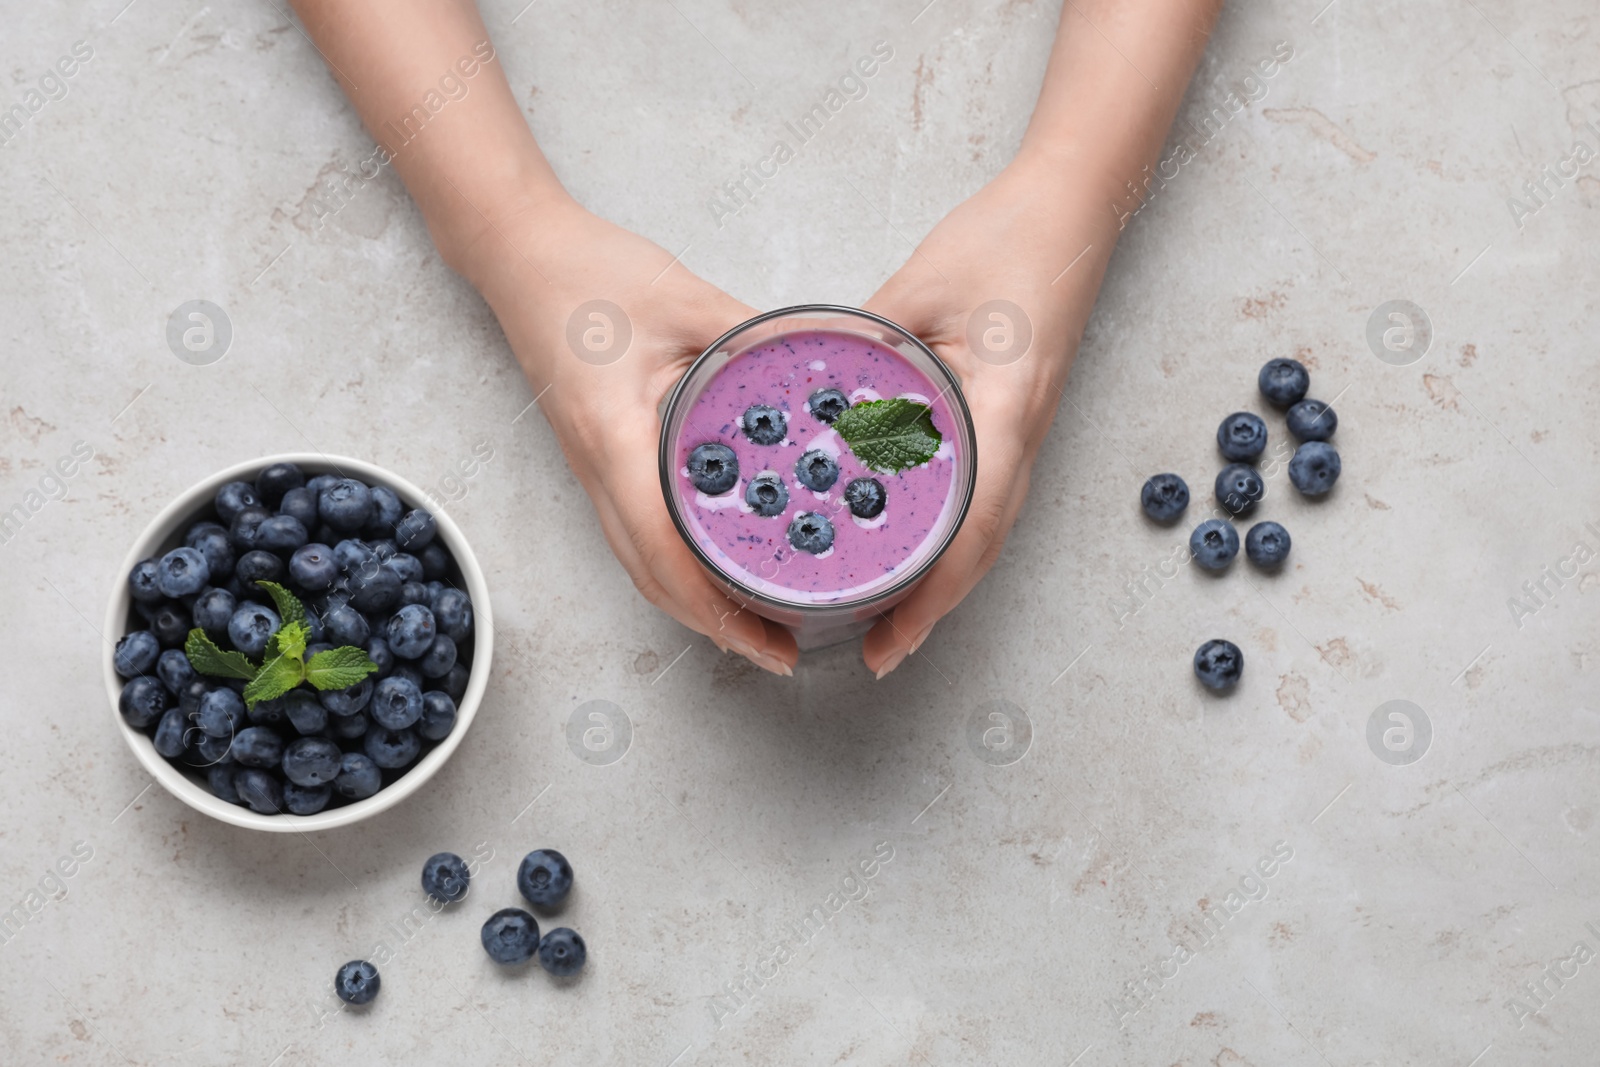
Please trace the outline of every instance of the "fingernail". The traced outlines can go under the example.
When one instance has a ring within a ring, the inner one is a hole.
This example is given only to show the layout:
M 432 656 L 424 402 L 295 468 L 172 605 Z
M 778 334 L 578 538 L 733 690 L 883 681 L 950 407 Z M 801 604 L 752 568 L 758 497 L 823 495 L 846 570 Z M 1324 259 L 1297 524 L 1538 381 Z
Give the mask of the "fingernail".
M 729 638 L 723 646 L 725 652 L 731 650 L 746 658 L 754 660 L 763 655 L 753 646 L 737 638 Z
M 902 663 L 909 653 L 908 649 L 900 649 L 890 655 L 883 663 L 876 674 L 876 679 L 880 680 L 894 670 Z
M 909 651 L 913 652 L 917 651 L 930 635 L 938 620 L 936 620 L 926 625 L 919 633 L 915 635 L 910 643 Z
M 749 658 L 759 666 L 775 674 L 785 677 L 792 677 L 793 671 L 784 661 L 765 653 L 754 653 Z

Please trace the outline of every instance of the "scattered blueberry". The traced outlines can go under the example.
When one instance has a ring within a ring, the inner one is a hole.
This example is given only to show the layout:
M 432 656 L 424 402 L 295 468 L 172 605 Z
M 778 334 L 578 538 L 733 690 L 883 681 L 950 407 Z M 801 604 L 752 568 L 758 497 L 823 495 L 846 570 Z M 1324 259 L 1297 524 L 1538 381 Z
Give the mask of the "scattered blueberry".
M 780 515 L 787 507 L 789 496 L 788 489 L 775 472 L 764 471 L 750 480 L 746 487 L 745 500 L 758 516 L 771 518 Z
M 1265 521 L 1253 525 L 1248 531 L 1245 538 L 1245 549 L 1248 559 L 1257 566 L 1267 568 L 1278 566 L 1286 559 L 1291 547 L 1291 539 L 1286 529 L 1277 522 Z
M 282 626 L 279 617 L 275 612 L 259 604 L 247 602 L 237 609 L 229 621 L 227 629 L 228 635 L 235 649 L 254 659 L 261 657 L 270 638 Z
M 447 851 L 430 856 L 424 863 L 421 875 L 421 886 L 430 897 L 443 903 L 454 903 L 465 897 L 469 889 L 470 872 L 466 862 L 458 855 Z
M 1244 662 L 1241 650 L 1234 643 L 1220 639 L 1213 639 L 1204 643 L 1196 652 L 1194 658 L 1194 670 L 1197 677 L 1205 687 L 1215 690 L 1229 689 L 1236 684 L 1241 676 Z
M 864 477 L 851 480 L 845 487 L 844 498 L 852 515 L 861 519 L 873 519 L 883 512 L 886 502 L 886 491 L 881 482 L 874 478 Z
M 163 596 L 175 599 L 199 593 L 210 580 L 210 570 L 205 556 L 195 548 L 182 547 L 171 550 L 161 557 L 157 564 L 156 576 L 157 586 Z
M 786 437 L 786 418 L 782 412 L 770 406 L 759 404 L 752 404 L 741 416 L 741 428 L 748 439 L 758 445 L 775 445 L 781 443 Z
M 1279 407 L 1287 407 L 1296 403 L 1304 397 L 1309 387 L 1309 376 L 1305 367 L 1295 359 L 1275 358 L 1266 363 L 1261 369 L 1258 376 L 1258 387 L 1263 396 L 1270 402 Z
M 343 755 L 339 773 L 334 782 L 334 788 L 341 795 L 352 800 L 364 799 L 373 795 L 382 787 L 382 775 L 380 769 L 368 756 L 359 752 L 348 752 Z M 364 722 L 364 716 L 351 716 L 355 720 Z
M 1294 404 L 1286 413 L 1286 422 L 1290 433 L 1299 441 L 1326 441 L 1332 437 L 1337 427 L 1338 417 L 1332 408 L 1321 400 L 1307 399 Z
M 815 418 L 824 423 L 831 424 L 846 410 L 850 407 L 850 402 L 844 393 L 837 389 L 829 388 L 816 391 L 807 400 L 807 408 Z
M 149 676 L 134 677 L 125 684 L 119 697 L 119 710 L 126 722 L 135 729 L 145 729 L 159 720 L 171 704 L 171 696 L 157 678 Z
M 1259 416 L 1248 412 L 1236 412 L 1226 417 L 1220 424 L 1217 431 L 1217 440 L 1219 448 L 1225 458 L 1233 462 L 1250 461 L 1260 456 L 1265 449 L 1268 435 L 1265 423 Z
M 1239 549 L 1239 537 L 1233 525 L 1221 519 L 1209 519 L 1199 524 L 1191 534 L 1189 544 L 1191 555 L 1200 566 L 1208 570 L 1222 570 L 1233 560 Z
M 381 986 L 381 979 L 376 966 L 364 960 L 353 960 L 340 967 L 334 981 L 335 992 L 342 1001 L 357 1006 L 364 1005 L 376 998 Z
M 1265 494 L 1265 484 L 1260 474 L 1254 467 L 1241 463 L 1233 463 L 1225 467 L 1217 476 L 1214 487 L 1218 502 L 1231 514 L 1237 516 L 1248 514 Z
M 116 672 L 126 679 L 148 674 L 155 666 L 162 652 L 160 641 L 149 631 L 141 630 L 129 633 L 120 638 L 115 646 L 113 659 Z
M 437 633 L 435 616 L 430 608 L 417 604 L 402 606 L 388 621 L 385 634 L 389 647 L 396 656 L 407 659 L 415 659 L 425 654 L 430 648 Z
M 423 697 L 421 691 L 409 680 L 392 676 L 378 682 L 375 687 L 368 711 L 374 721 L 379 725 L 395 731 L 403 730 L 417 722 L 423 712 Z
M 1300 492 L 1309 496 L 1320 496 L 1330 491 L 1341 473 L 1342 463 L 1337 450 L 1331 445 L 1321 441 L 1308 441 L 1297 449 L 1289 464 L 1289 476 L 1291 481 Z
M 505 908 L 493 914 L 483 925 L 480 937 L 485 950 L 492 960 L 503 965 L 523 964 L 533 956 L 538 947 L 540 938 L 536 919 L 529 913 L 519 908 Z
M 825 492 L 835 483 L 839 475 L 839 468 L 835 459 L 827 453 L 817 448 L 804 453 L 795 464 L 795 474 L 797 479 L 803 486 L 816 492 Z
M 1162 473 L 1149 478 L 1141 489 L 1141 505 L 1148 518 L 1161 523 L 1171 523 L 1176 521 L 1186 509 L 1190 499 L 1189 489 L 1182 477 L 1171 473 Z
M 825 552 L 830 549 L 834 541 L 835 532 L 831 521 L 823 514 L 816 512 L 798 512 L 791 521 L 787 529 L 788 540 L 795 549 L 815 555 Z
M 538 952 L 540 964 L 551 975 L 559 977 L 569 977 L 578 973 L 583 967 L 586 960 L 586 946 L 581 936 L 571 929 L 562 927 L 554 929 L 546 933 L 539 943 Z
M 550 849 L 537 849 L 527 854 L 519 866 L 516 877 L 519 890 L 530 903 L 540 908 L 552 908 L 561 904 L 570 892 L 573 882 L 572 866 L 560 852 Z

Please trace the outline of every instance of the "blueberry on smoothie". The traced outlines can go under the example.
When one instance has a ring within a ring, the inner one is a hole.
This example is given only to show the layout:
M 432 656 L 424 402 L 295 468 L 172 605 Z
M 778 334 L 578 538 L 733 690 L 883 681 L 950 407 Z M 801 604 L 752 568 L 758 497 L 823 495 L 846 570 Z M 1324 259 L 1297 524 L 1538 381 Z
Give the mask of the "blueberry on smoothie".
M 824 492 L 835 483 L 839 475 L 838 463 L 827 453 L 817 448 L 804 453 L 795 464 L 795 473 L 798 481 L 807 488 L 817 492 Z
M 786 437 L 786 419 L 782 412 L 770 406 L 759 404 L 755 404 L 748 407 L 741 417 L 741 427 L 746 437 L 752 442 L 759 445 L 775 445 L 781 443 Z
M 848 398 L 838 389 L 829 388 L 816 391 L 807 400 L 807 408 L 815 418 L 824 423 L 831 424 L 850 406 Z
M 697 490 L 711 496 L 719 495 L 732 489 L 738 480 L 738 461 L 732 449 L 721 443 L 710 442 L 696 446 L 689 454 L 687 465 L 690 480 Z
M 826 516 L 815 512 L 799 512 L 788 526 L 787 535 L 791 544 L 795 549 L 815 555 L 825 552 L 833 545 L 835 533 L 832 523 Z
M 851 513 L 857 518 L 870 519 L 877 517 L 884 509 L 886 502 L 886 491 L 881 482 L 873 478 L 857 478 L 847 484 L 844 493 L 844 497 Z
M 778 516 L 786 509 L 789 498 L 788 490 L 777 474 L 767 471 L 758 475 L 748 483 L 744 499 L 757 515 L 768 518 Z

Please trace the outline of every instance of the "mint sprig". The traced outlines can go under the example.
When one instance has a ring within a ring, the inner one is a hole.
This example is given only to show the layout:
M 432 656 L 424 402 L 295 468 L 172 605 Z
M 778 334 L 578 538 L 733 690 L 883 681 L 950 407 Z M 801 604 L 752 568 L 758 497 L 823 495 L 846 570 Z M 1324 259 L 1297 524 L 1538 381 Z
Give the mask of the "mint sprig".
M 220 649 L 199 627 L 190 630 L 184 649 L 193 667 L 202 674 L 246 680 L 243 695 L 248 708 L 253 709 L 259 702 L 276 698 L 307 682 L 320 690 L 341 689 L 354 685 L 379 668 L 361 647 L 347 646 L 317 652 L 308 662 L 303 658 L 311 634 L 304 605 L 288 590 L 275 582 L 257 581 L 273 599 L 282 619 L 280 627 L 270 638 L 259 666 L 238 651 Z
M 930 461 L 942 443 L 942 435 L 932 423 L 930 406 L 902 397 L 857 403 L 838 416 L 833 425 L 855 456 L 867 467 L 881 473 L 895 473 Z

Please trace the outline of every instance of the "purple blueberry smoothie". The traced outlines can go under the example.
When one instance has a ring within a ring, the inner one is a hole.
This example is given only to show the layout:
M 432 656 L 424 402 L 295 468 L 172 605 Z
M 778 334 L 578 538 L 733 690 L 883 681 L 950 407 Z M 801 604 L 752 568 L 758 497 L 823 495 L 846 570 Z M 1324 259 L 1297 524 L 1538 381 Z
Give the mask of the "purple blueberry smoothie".
M 965 461 L 948 395 L 904 356 L 879 340 L 845 330 L 805 329 L 780 333 L 732 356 L 692 402 L 676 437 L 673 485 L 686 534 L 716 569 L 740 585 L 781 603 L 820 606 L 872 599 L 922 567 L 943 546 L 964 503 Z M 896 472 L 870 468 L 855 455 L 832 423 L 845 406 L 899 397 L 927 406 L 942 442 L 929 460 Z M 729 452 L 714 448 L 698 453 L 698 480 L 725 491 L 705 492 L 691 476 L 691 454 L 704 445 L 723 446 Z M 705 457 L 714 458 L 712 473 L 724 475 L 719 483 L 707 479 Z

